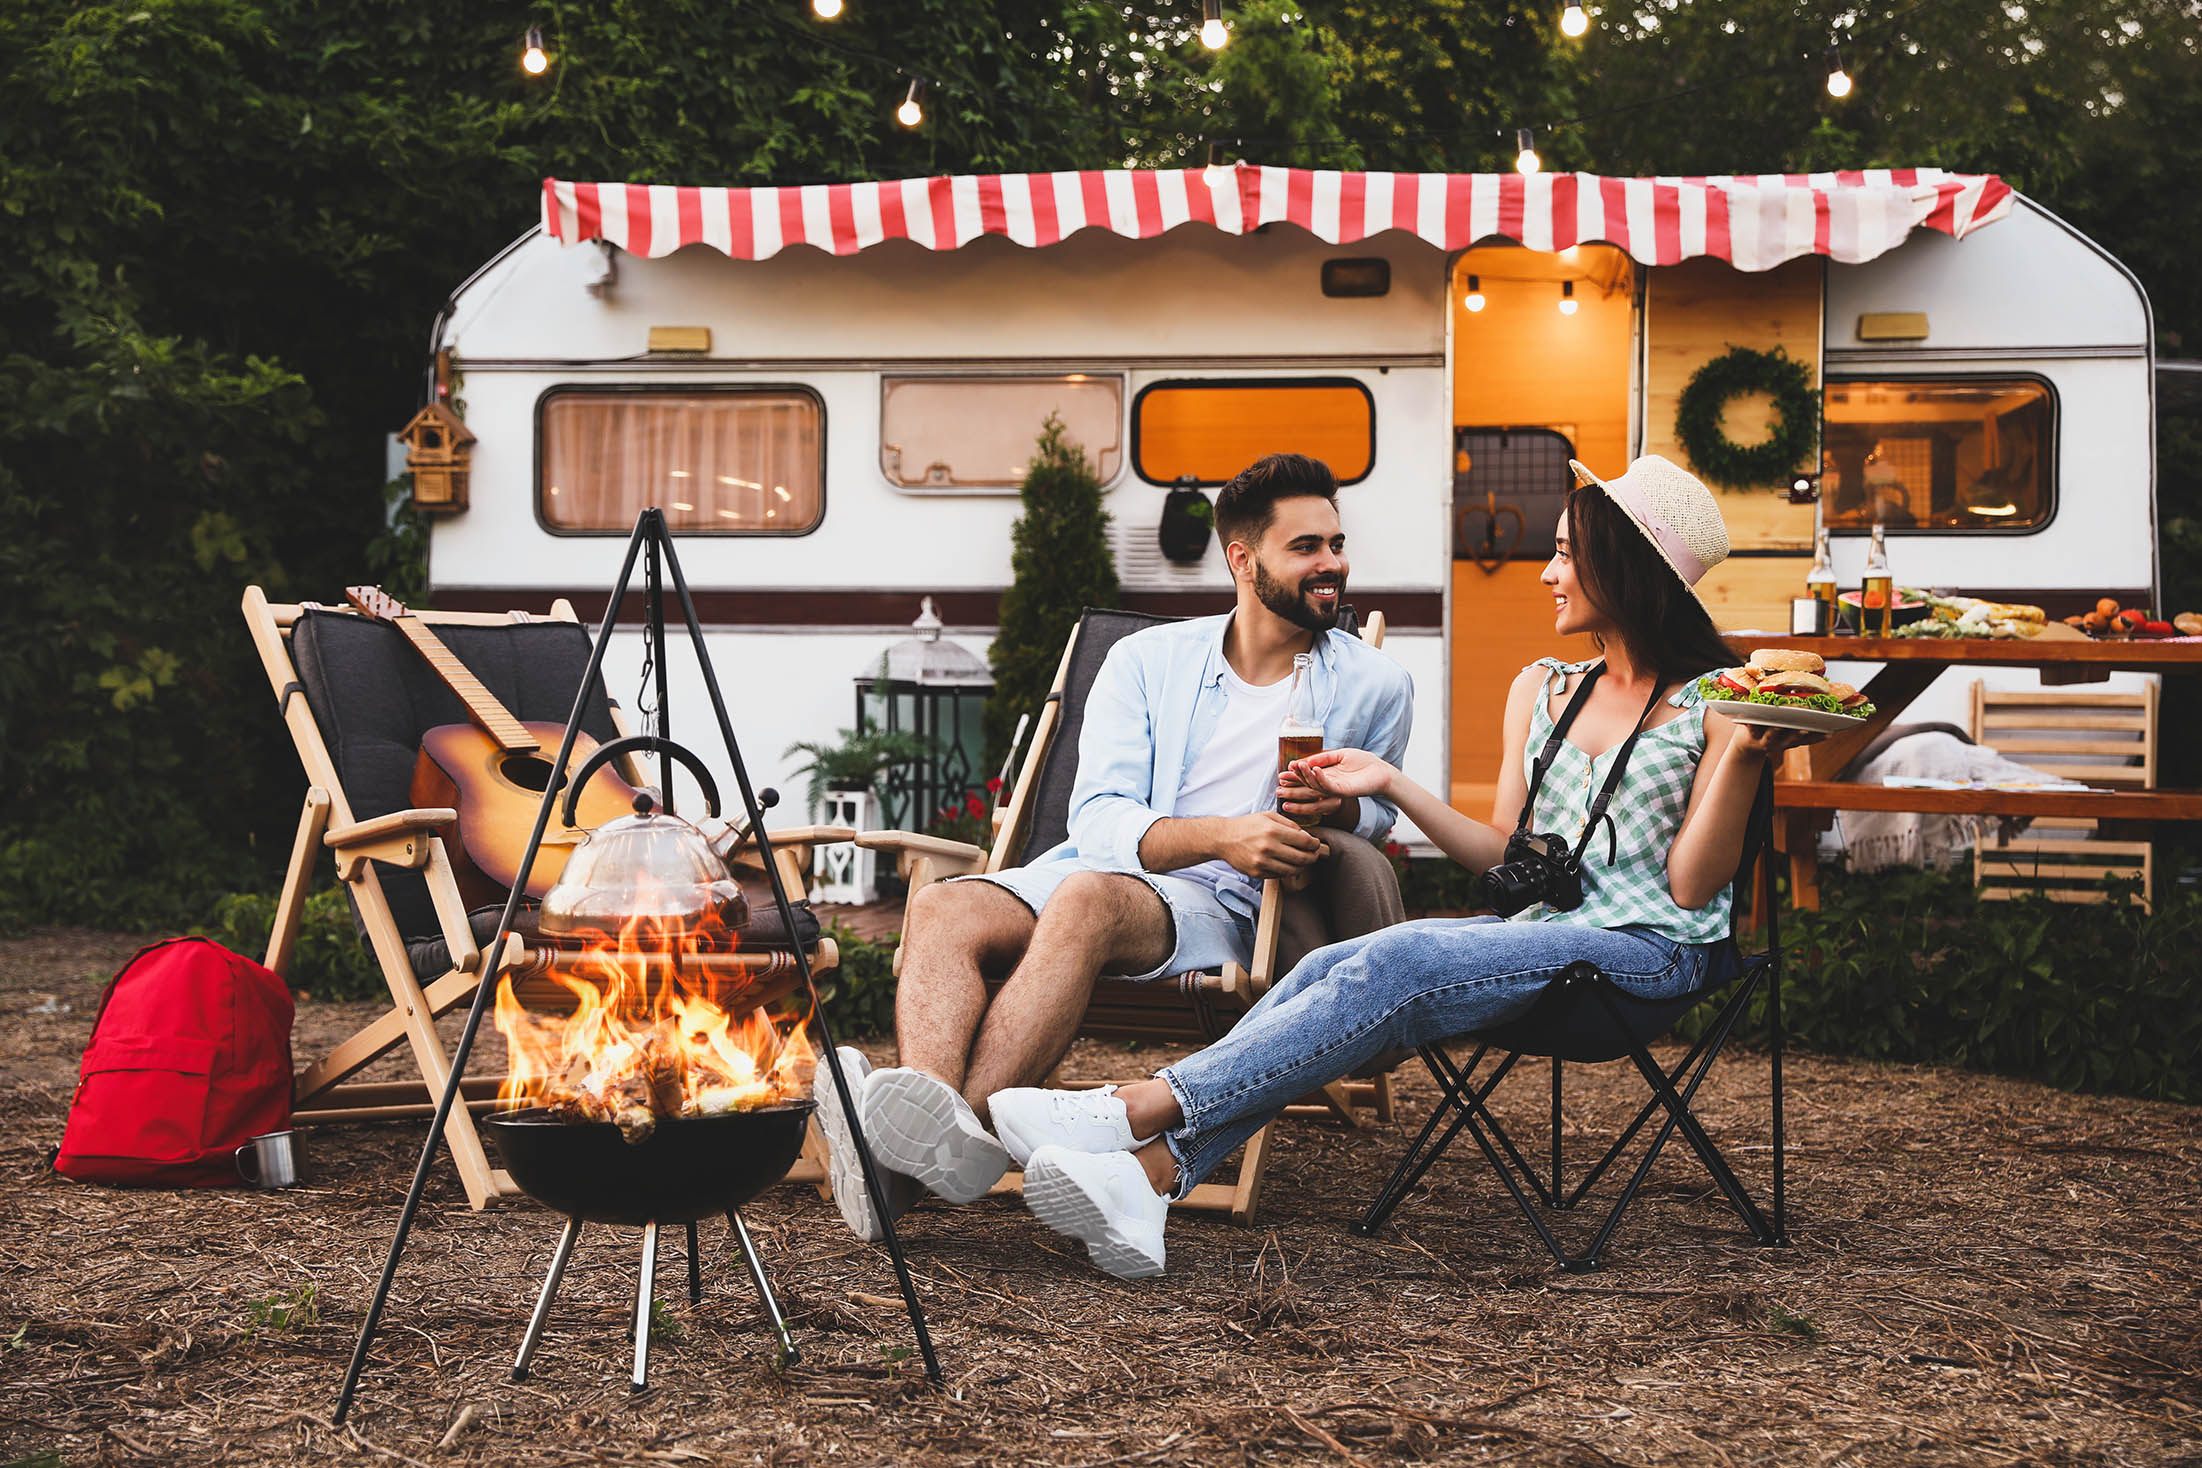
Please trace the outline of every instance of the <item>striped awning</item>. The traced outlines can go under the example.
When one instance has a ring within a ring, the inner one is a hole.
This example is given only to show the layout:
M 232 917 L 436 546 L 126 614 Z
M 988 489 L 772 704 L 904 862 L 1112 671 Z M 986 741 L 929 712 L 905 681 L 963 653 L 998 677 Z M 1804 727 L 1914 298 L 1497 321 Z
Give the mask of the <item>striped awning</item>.
M 1293 223 L 1331 244 L 1346 245 L 1389 230 L 1406 230 L 1445 251 L 1500 237 L 1543 252 L 1596 241 L 1620 246 L 1641 263 L 1660 266 L 1707 255 L 1756 272 L 1808 253 L 1854 264 L 1881 256 L 1921 226 L 1958 238 L 2009 213 L 2013 191 L 1999 177 L 1919 169 L 1884 169 L 1798 175 L 1620 178 L 1583 174 L 1416 174 L 1288 169 L 1242 164 L 1206 169 L 1101 171 L 938 177 L 845 184 L 742 188 L 544 181 L 543 222 L 547 234 L 569 243 L 599 239 L 648 258 L 700 243 L 739 259 L 765 259 L 796 243 L 843 256 L 893 238 L 946 250 L 990 234 L 1037 248 L 1097 226 L 1129 238 L 1146 238 L 1191 222 L 1239 235 L 1269 223 Z

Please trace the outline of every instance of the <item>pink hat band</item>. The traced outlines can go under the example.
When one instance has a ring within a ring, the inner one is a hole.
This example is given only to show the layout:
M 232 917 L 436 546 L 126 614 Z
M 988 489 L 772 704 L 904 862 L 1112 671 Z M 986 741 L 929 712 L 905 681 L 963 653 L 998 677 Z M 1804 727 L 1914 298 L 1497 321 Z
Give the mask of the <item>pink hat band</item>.
M 1671 524 L 1654 512 L 1641 488 L 1627 483 L 1625 476 L 1621 479 L 1600 481 L 1604 488 L 1630 515 L 1665 555 L 1678 574 L 1693 587 L 1705 573 L 1707 566 L 1700 556 L 1689 548 L 1680 534 Z

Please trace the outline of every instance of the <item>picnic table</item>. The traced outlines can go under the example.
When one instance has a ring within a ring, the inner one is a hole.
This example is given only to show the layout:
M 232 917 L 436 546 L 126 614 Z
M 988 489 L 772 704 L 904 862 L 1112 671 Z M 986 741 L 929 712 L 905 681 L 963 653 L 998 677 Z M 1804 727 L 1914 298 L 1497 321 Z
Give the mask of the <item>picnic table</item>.
M 1882 638 L 1846 636 L 1777 636 L 1742 634 L 1727 638 L 1741 660 L 1753 649 L 1781 648 L 1814 652 L 1829 661 L 1871 662 L 1884 665 L 1862 688 L 1877 710 L 1862 726 L 1789 753 L 1775 783 L 1775 845 L 1789 860 L 1792 903 L 1817 908 L 1817 837 L 1843 809 L 2076 818 L 2140 824 L 2202 820 L 2202 790 L 1935 790 L 1846 783 L 1838 775 L 1946 670 L 1960 664 L 2040 669 L 2046 683 L 2087 681 L 2115 671 L 2202 675 L 2202 640 L 2101 640 Z

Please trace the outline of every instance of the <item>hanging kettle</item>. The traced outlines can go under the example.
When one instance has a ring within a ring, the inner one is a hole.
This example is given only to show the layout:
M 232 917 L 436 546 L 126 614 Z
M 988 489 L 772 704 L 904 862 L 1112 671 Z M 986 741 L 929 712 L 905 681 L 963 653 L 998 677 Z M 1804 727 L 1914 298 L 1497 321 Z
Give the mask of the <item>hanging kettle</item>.
M 633 812 L 588 830 L 569 856 L 557 882 L 542 900 L 540 930 L 551 941 L 574 942 L 591 935 L 614 935 L 638 919 L 664 937 L 683 936 L 711 946 L 728 946 L 749 921 L 749 907 L 721 852 L 733 846 L 733 833 L 718 817 L 718 790 L 708 768 L 689 750 L 657 736 L 633 736 L 603 744 L 586 760 L 568 784 L 563 814 L 568 826 L 574 821 L 578 796 L 598 766 L 627 752 L 657 751 L 687 768 L 703 792 L 708 819 L 700 827 L 664 809 L 662 797 L 648 789 L 636 794 Z

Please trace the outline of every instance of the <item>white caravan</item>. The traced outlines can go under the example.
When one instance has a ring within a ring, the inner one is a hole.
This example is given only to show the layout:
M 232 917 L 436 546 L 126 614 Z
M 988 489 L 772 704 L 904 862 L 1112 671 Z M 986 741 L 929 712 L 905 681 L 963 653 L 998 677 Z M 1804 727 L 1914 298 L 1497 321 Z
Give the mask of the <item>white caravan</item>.
M 1339 469 L 1356 608 L 1387 614 L 1388 643 L 1418 689 L 1409 773 L 1477 809 L 1496 775 L 1498 698 L 1513 670 L 1556 645 L 1538 575 L 1571 454 L 1608 473 L 1643 451 L 1679 458 L 1677 399 L 1692 377 L 1736 348 L 1785 353 L 1824 391 L 1821 451 L 1795 466 L 1816 502 L 1775 484 L 1723 496 L 1738 550 L 1707 587 L 1724 626 L 1785 629 L 1817 527 L 1832 530 L 1840 577 L 1855 585 L 1870 523 L 1885 523 L 1897 579 L 2072 611 L 2102 596 L 2155 604 L 2152 320 L 2140 284 L 2111 254 L 1995 179 L 1915 170 L 1717 180 L 1313 173 L 1242 165 L 1208 170 L 1007 176 L 756 190 L 545 183 L 545 219 L 461 285 L 434 326 L 435 381 L 475 435 L 465 488 L 437 513 L 430 540 L 434 604 L 453 609 L 543 608 L 560 595 L 598 615 L 636 510 L 656 503 L 670 516 L 753 774 L 786 785 L 785 747 L 853 723 L 856 679 L 872 675 L 931 598 L 951 640 L 983 658 L 1009 571 L 1019 478 L 1046 415 L 1058 414 L 1101 473 L 1126 606 L 1190 615 L 1227 606 L 1229 579 L 1214 545 L 1189 563 L 1166 558 L 1157 531 L 1175 482 L 1209 488 L 1262 451 L 1301 448 Z M 715 756 L 701 687 L 676 648 L 672 730 Z M 1745 394 L 1727 404 L 1725 434 L 1745 446 L 1769 431 L 1767 399 Z M 610 655 L 613 695 L 634 704 L 640 641 L 628 625 Z

